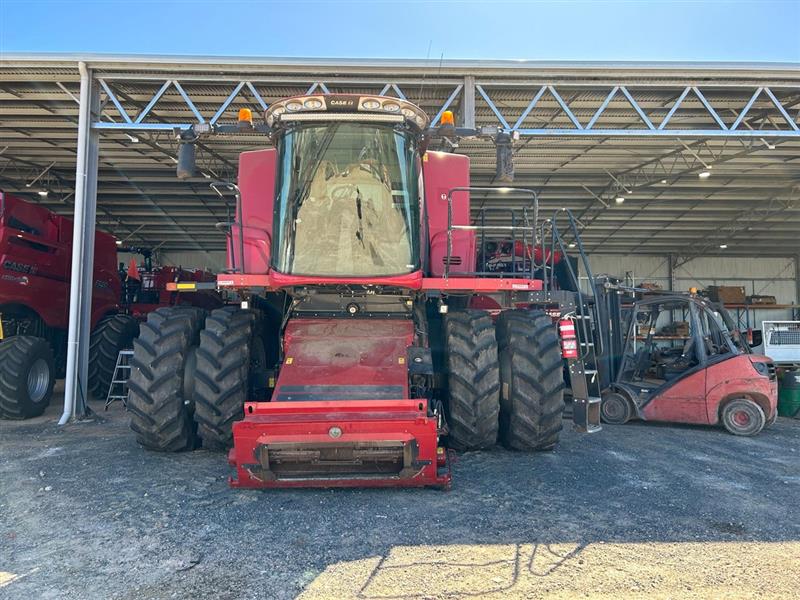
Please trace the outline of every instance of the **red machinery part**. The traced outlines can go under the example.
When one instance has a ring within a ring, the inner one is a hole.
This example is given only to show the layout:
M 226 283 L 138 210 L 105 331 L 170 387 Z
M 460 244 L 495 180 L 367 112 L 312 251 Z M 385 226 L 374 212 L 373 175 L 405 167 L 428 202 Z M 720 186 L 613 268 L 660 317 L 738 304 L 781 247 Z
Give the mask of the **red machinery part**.
M 429 416 L 426 399 L 404 399 L 400 400 L 378 400 L 274 402 L 245 403 L 245 418 L 233 425 L 234 447 L 229 454 L 229 462 L 237 471 L 230 481 L 231 487 L 248 488 L 334 487 L 430 487 L 449 488 L 451 476 L 446 452 L 439 447 L 437 419 Z
M 68 325 L 68 303 L 72 245 L 73 222 L 44 208 L 0 191 L 0 304 L 23 306 L 37 314 L 48 327 L 65 330 Z M 116 313 L 119 309 L 121 286 L 118 270 L 115 237 L 98 229 L 95 234 L 91 322 L 93 327 L 106 315 Z
M 235 487 L 334 487 L 449 486 L 450 475 L 439 447 L 438 417 L 429 413 L 427 399 L 409 399 L 407 349 L 414 342 L 413 322 L 398 319 L 300 318 L 288 321 L 284 335 L 284 357 L 271 402 L 252 402 L 245 405 L 244 420 L 233 425 L 234 449 L 228 457 L 237 472 L 230 484 Z

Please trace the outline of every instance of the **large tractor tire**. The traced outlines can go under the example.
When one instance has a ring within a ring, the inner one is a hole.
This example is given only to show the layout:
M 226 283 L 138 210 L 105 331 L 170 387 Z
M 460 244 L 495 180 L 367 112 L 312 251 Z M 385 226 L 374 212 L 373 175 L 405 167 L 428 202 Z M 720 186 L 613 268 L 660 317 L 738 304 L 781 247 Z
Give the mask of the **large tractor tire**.
M 41 416 L 50 402 L 56 375 L 52 349 L 45 339 L 32 336 L 21 335 L 8 338 L 0 342 L 0 419 L 25 419 Z
M 505 446 L 514 450 L 551 450 L 557 445 L 562 427 L 562 413 L 564 405 L 563 365 L 558 337 L 551 318 L 541 311 L 516 309 L 502 312 L 498 318 L 496 328 L 498 342 L 501 384 L 500 407 L 500 439 Z
M 457 450 L 465 451 L 491 448 L 497 442 L 500 382 L 494 325 L 491 318 L 486 312 L 478 310 L 453 311 L 446 316 L 444 329 L 448 392 L 447 397 L 447 417 L 449 446 Z
M 105 317 L 96 326 L 91 335 L 88 360 L 89 366 L 88 388 L 91 395 L 98 400 L 103 400 L 107 397 L 116 366 L 118 355 L 121 350 L 133 348 L 133 341 L 139 333 L 139 322 L 129 315 L 117 314 Z
M 227 307 L 212 311 L 207 319 L 205 328 L 200 334 L 200 343 L 197 353 L 197 375 L 195 387 L 196 406 L 194 415 L 203 447 L 212 450 L 225 450 L 233 444 L 232 429 L 233 423 L 243 418 L 244 404 L 248 397 L 252 369 L 251 358 L 259 361 L 264 352 L 254 350 L 256 345 L 264 343 L 257 334 L 256 314 L 252 311 L 241 309 L 237 307 Z
M 141 324 L 139 337 L 134 340 L 134 353 L 130 378 L 128 382 L 129 392 L 127 407 L 131 415 L 131 428 L 136 433 L 137 441 L 149 450 L 175 452 L 192 449 L 196 446 L 196 429 L 192 416 L 193 410 L 192 385 L 194 378 L 194 358 L 205 313 L 197 308 L 161 308 L 148 315 L 147 322 Z

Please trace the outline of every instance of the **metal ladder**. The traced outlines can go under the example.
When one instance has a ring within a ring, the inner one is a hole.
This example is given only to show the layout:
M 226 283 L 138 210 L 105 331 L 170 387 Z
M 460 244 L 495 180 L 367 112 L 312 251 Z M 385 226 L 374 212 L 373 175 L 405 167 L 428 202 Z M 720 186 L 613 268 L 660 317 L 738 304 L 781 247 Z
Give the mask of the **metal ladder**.
M 108 407 L 116 400 L 120 400 L 125 408 L 127 408 L 128 386 L 128 382 L 131 372 L 131 367 L 130 360 L 134 353 L 134 350 L 121 350 L 118 355 L 114 372 L 107 395 L 104 410 L 108 410 Z
M 575 328 L 579 351 L 577 359 L 568 359 L 568 372 L 573 398 L 573 409 L 580 408 L 578 413 L 587 416 L 584 420 L 575 421 L 576 428 L 582 432 L 592 433 L 601 430 L 599 417 L 602 391 L 603 387 L 599 370 L 598 353 L 602 353 L 605 336 L 600 329 L 602 325 L 597 305 L 598 297 L 595 280 L 578 231 L 575 217 L 568 208 L 556 212 L 550 222 L 551 234 L 551 246 L 549 259 L 543 255 L 543 266 L 545 290 L 548 286 L 548 265 L 550 279 L 549 283 L 551 290 L 555 282 L 555 257 L 557 249 L 565 261 L 570 278 L 576 290 L 575 312 L 572 318 L 576 321 Z M 587 275 L 592 294 L 587 296 L 582 292 L 578 275 L 567 257 L 567 249 L 557 225 L 558 212 L 565 213 L 583 265 Z M 545 239 L 544 229 L 545 223 L 542 224 L 541 240 Z
M 596 412 L 597 418 L 587 418 L 585 423 L 575 423 L 580 430 L 589 433 L 600 431 L 599 418 L 599 413 L 602 396 L 602 384 L 595 351 L 594 338 L 590 332 L 588 339 L 583 327 L 575 326 L 579 350 L 579 358 L 568 361 L 568 371 L 573 398 L 573 405 L 585 403 L 587 415 Z M 587 321 L 585 330 L 592 332 L 594 328 L 594 321 L 592 311 L 585 311 L 585 315 L 576 311 L 575 319 Z

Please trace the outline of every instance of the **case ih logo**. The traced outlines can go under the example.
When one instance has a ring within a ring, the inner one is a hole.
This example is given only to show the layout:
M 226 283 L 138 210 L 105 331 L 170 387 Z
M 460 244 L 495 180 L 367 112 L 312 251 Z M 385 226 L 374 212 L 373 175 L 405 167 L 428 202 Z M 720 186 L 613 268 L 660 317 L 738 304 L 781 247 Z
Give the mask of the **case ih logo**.
M 3 264 L 3 268 L 10 271 L 19 272 L 17 273 L 35 274 L 37 271 L 37 267 L 32 265 L 25 264 L 7 260 Z
M 334 97 L 332 98 L 328 98 L 326 102 L 330 110 L 342 110 L 355 109 L 357 105 L 357 99 L 349 97 Z

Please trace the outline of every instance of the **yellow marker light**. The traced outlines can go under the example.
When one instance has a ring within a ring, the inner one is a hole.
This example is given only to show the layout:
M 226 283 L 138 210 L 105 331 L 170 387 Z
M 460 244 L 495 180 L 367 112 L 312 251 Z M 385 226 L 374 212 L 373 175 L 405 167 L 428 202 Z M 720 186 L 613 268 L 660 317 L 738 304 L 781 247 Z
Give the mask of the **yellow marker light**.
M 177 283 L 176 285 L 176 289 L 179 290 L 192 290 L 196 289 L 196 284 L 194 283 Z
M 293 363 L 293 358 L 291 357 L 289 357 L 285 359 L 285 364 L 290 365 Z
M 238 114 L 238 120 L 241 124 L 241 122 L 246 122 L 252 124 L 253 118 L 251 109 L 247 108 L 240 108 Z
M 443 112 L 440 121 L 440 126 L 455 126 L 454 115 L 452 111 L 447 110 Z
M 403 357 L 399 357 L 398 360 L 398 364 L 405 364 L 405 358 Z

